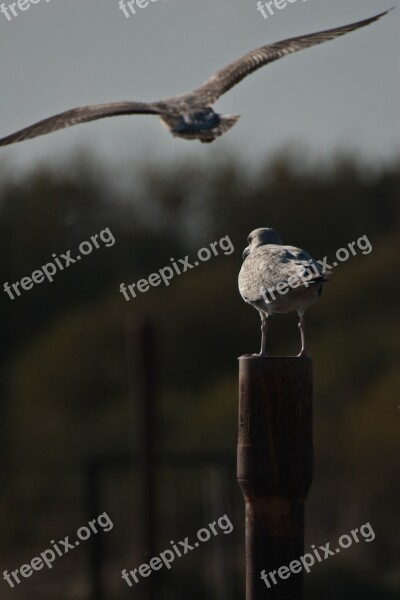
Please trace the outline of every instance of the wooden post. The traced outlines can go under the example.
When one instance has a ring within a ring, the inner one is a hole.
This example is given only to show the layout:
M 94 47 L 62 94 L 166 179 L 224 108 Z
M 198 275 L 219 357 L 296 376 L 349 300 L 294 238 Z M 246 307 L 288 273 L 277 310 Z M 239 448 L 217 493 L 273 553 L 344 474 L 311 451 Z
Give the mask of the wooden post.
M 281 578 L 277 572 L 280 567 L 288 567 L 291 562 L 300 558 L 304 553 L 304 503 L 312 482 L 313 447 L 312 440 L 312 362 L 310 358 L 241 356 L 239 360 L 239 425 L 237 477 L 246 503 L 246 600 L 260 600 L 266 598 L 276 600 L 301 600 L 303 596 L 303 572 L 296 574 L 281 569 L 286 578 Z M 267 584 L 261 577 L 262 570 L 267 574 Z M 273 577 L 268 576 L 271 571 L 276 571 Z

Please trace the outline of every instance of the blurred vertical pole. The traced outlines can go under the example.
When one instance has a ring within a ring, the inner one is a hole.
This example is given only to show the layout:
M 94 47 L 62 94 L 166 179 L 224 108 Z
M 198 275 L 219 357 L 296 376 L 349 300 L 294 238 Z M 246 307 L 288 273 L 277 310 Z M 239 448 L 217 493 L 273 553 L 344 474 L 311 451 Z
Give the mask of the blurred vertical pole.
M 224 543 L 223 536 L 217 536 L 210 551 L 211 556 L 210 565 L 210 577 L 213 582 L 214 593 L 213 597 L 219 600 L 230 600 L 234 597 L 232 586 L 231 557 L 229 549 L 229 544 Z M 227 491 L 229 488 L 230 474 L 226 466 L 222 465 L 219 466 L 215 465 L 209 469 L 208 474 L 207 488 L 208 492 L 210 509 L 207 516 L 211 521 L 224 515 L 226 513 L 229 519 L 231 512 Z
M 308 358 L 270 358 L 254 356 L 241 356 L 239 360 L 239 427 L 237 477 L 246 503 L 246 600 L 258 600 L 269 598 L 276 600 L 301 600 L 303 596 L 303 572 L 297 573 L 282 569 L 282 579 L 277 571 L 282 567 L 288 567 L 291 562 L 300 558 L 304 552 L 304 514 L 305 500 L 312 482 L 313 445 L 312 440 L 312 361 Z M 272 577 L 267 574 L 275 570 Z M 264 571 L 264 579 L 260 576 Z
M 89 566 L 90 588 L 90 596 L 91 600 L 105 600 L 105 596 L 103 592 L 102 579 L 101 574 L 104 561 L 104 550 L 103 535 L 91 535 L 89 542 Z M 88 522 L 93 519 L 98 517 L 101 513 L 100 502 L 100 478 L 101 466 L 97 460 L 92 460 L 88 462 L 86 474 L 87 490 L 87 506 Z
M 157 387 L 156 330 L 153 322 L 146 319 L 138 319 L 133 317 L 128 319 L 126 327 L 127 335 L 127 351 L 130 369 L 133 371 L 132 382 L 133 397 L 138 409 L 138 418 L 135 433 L 139 441 L 137 448 L 138 463 L 142 494 L 141 499 L 141 508 L 142 534 L 141 547 L 142 553 L 148 560 L 156 555 L 156 533 L 157 529 L 156 502 L 156 466 L 155 462 L 156 440 L 155 422 L 156 418 L 156 397 Z M 148 578 L 143 586 L 143 590 L 146 600 L 155 600 L 156 577 Z

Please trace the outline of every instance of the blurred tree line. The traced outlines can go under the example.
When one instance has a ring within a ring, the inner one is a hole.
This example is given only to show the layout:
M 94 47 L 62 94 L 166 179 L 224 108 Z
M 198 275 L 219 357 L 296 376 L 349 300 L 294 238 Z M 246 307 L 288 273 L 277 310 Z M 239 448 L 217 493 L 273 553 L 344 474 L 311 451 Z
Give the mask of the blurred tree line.
M 181 164 L 167 168 L 144 166 L 117 183 L 104 166 L 86 158 L 66 166 L 61 172 L 40 169 L 18 180 L 7 173 L 5 164 L 0 171 L 1 396 L 1 458 L 4 486 L 9 489 L 0 502 L 0 518 L 4 550 L 24 541 L 24 530 L 33 526 L 26 507 L 43 507 L 43 519 L 48 518 L 47 491 L 28 471 L 45 462 L 73 469 L 93 457 L 130 452 L 136 412 L 129 394 L 123 325 L 128 315 L 150 316 L 158 326 L 161 345 L 159 439 L 160 452 L 218 451 L 235 456 L 237 405 L 237 356 L 259 350 L 259 318 L 257 312 L 243 303 L 237 291 L 237 277 L 248 232 L 263 225 L 276 228 L 285 242 L 305 248 L 316 258 L 333 257 L 338 249 L 366 234 L 374 249 L 370 254 L 351 257 L 337 267 L 320 300 L 307 314 L 308 349 L 315 362 L 315 480 L 308 504 L 308 542 L 322 544 L 370 520 L 377 537 L 372 544 L 359 544 L 326 567 L 332 598 L 343 591 L 332 583 L 328 569 L 348 569 L 367 573 L 378 591 L 369 597 L 363 587 L 362 598 L 392 598 L 390 590 L 400 589 L 399 552 L 399 369 L 399 281 L 396 275 L 399 256 L 399 220 L 400 162 L 374 170 L 365 168 L 350 157 L 340 157 L 329 165 L 306 166 L 299 156 L 283 155 L 252 170 L 234 159 L 223 159 L 217 164 Z M 195 257 L 199 249 L 228 235 L 236 250 L 227 257 L 223 253 L 173 279 L 170 286 L 157 286 L 127 302 L 118 289 L 122 281 L 128 285 L 170 264 L 170 258 Z M 112 247 L 101 247 L 66 269 L 12 300 L 3 289 L 4 283 L 18 281 L 69 249 L 74 257 L 81 242 L 108 227 L 117 241 Z M 275 355 L 297 354 L 300 345 L 295 315 L 271 318 L 269 349 Z M 351 588 L 346 570 L 342 579 Z M 326 582 L 320 591 L 327 598 Z

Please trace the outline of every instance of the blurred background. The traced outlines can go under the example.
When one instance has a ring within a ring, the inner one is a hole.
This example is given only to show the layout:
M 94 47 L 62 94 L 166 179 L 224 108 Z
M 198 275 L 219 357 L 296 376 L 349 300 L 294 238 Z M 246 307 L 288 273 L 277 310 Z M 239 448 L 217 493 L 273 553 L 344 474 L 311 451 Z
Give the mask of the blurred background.
M 105 559 L 101 574 L 107 597 L 124 598 L 133 592 L 120 579 L 121 568 L 133 569 L 148 558 L 143 553 L 143 423 L 141 403 L 140 336 L 130 331 L 145 317 L 154 325 L 156 340 L 155 356 L 151 352 L 152 376 L 156 385 L 156 553 L 226 513 L 234 525 L 234 532 L 200 548 L 176 562 L 173 569 L 161 571 L 160 599 L 187 593 L 194 597 L 220 597 L 221 573 L 227 587 L 222 597 L 243 597 L 243 502 L 235 478 L 235 451 L 237 428 L 237 356 L 259 350 L 258 312 L 244 304 L 237 291 L 237 277 L 247 233 L 260 224 L 274 225 L 286 241 L 305 247 L 316 257 L 334 257 L 336 250 L 366 234 L 374 250 L 366 256 L 361 253 L 338 266 L 320 301 L 308 312 L 308 344 L 315 370 L 315 478 L 308 504 L 307 541 L 321 545 L 369 521 L 377 534 L 374 543 L 361 543 L 313 570 L 306 583 L 327 597 L 394 598 L 399 591 L 399 515 L 398 286 L 395 275 L 399 252 L 399 213 L 400 165 L 395 163 L 373 176 L 348 158 L 334 161 L 329 169 L 308 170 L 286 157 L 267 163 L 249 179 L 241 164 L 227 160 L 204 168 L 182 163 L 167 171 L 148 167 L 135 175 L 125 193 L 116 191 L 103 165 L 83 160 L 58 175 L 42 170 L 16 183 L 3 176 L 1 195 L 1 281 L 13 283 L 68 249 L 75 255 L 80 243 L 107 226 L 117 240 L 113 246 L 101 248 L 14 300 L 2 292 L 2 465 L 4 488 L 0 506 L 2 566 L 12 570 L 48 548 L 51 539 L 63 539 L 105 510 L 115 524 L 112 532 L 101 534 Z M 91 542 L 58 559 L 52 571 L 40 571 L 13 590 L 2 589 L 2 598 L 90 598 Z M 195 257 L 198 250 L 228 234 L 236 250 L 228 256 L 220 255 L 173 279 L 169 287 L 161 285 L 127 302 L 119 291 L 120 282 L 133 283 L 168 264 L 170 258 Z M 300 349 L 296 315 L 271 318 L 269 346 L 272 355 L 293 355 Z M 140 581 L 134 593 L 142 594 L 149 580 Z
M 370 521 L 377 538 L 371 543 L 360 543 L 317 567 L 306 578 L 306 598 L 392 600 L 400 596 L 399 438 L 399 286 L 396 276 L 399 253 L 399 77 L 395 68 L 398 16 L 394 10 L 386 19 L 362 31 L 272 65 L 246 81 L 216 107 L 243 116 L 232 132 L 208 147 L 171 139 L 154 119 L 134 118 L 87 125 L 2 150 L 0 158 L 1 410 L 1 468 L 4 491 L 0 499 L 0 571 L 12 571 L 50 547 L 50 540 L 74 539 L 77 529 L 105 511 L 114 523 L 112 531 L 96 535 L 13 589 L 2 580 L 0 598 L 28 600 L 123 600 L 132 596 L 165 600 L 179 597 L 233 599 L 244 597 L 244 505 L 235 474 L 237 423 L 237 356 L 259 350 L 259 316 L 242 302 L 237 290 L 237 277 L 248 232 L 259 226 L 275 227 L 285 242 L 303 247 L 317 258 L 333 257 L 338 249 L 366 234 L 374 250 L 368 255 L 359 254 L 338 266 L 320 301 L 307 314 L 308 349 L 314 361 L 315 443 L 315 476 L 307 507 L 306 546 L 324 544 Z M 53 2 L 35 5 L 12 22 L 0 21 L 2 95 L 1 132 L 5 134 L 47 115 L 81 104 L 130 98 L 142 100 L 172 95 L 196 85 L 229 60 L 262 43 L 357 20 L 387 7 L 372 1 L 297 2 L 265 22 L 251 2 L 156 2 L 127 20 L 114 2 L 88 0 L 83 7 Z M 150 510 L 144 494 L 147 471 L 142 351 L 146 352 L 154 408 L 155 482 L 150 538 L 156 554 L 227 513 L 235 528 L 230 535 L 221 535 L 131 589 L 121 580 L 121 569 L 134 569 L 150 558 L 143 543 Z M 222 254 L 127 302 L 119 290 L 121 281 L 128 285 L 187 255 L 194 258 L 199 249 L 229 235 L 236 251 L 227 256 Z M 62 253 L 76 254 L 79 244 L 108 227 L 116 240 L 112 247 L 104 246 L 13 300 L 3 291 L 4 283 L 18 281 Z M 271 318 L 269 349 L 273 355 L 297 355 L 300 342 L 295 315 Z M 145 321 L 154 333 L 144 343 L 139 331 Z

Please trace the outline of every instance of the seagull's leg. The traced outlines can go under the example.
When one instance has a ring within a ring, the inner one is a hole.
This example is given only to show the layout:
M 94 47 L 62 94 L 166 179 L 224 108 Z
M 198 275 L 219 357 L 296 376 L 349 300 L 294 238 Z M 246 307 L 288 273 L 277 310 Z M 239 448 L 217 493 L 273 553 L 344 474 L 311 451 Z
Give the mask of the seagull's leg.
M 305 348 L 305 320 L 304 313 L 299 313 L 300 320 L 299 321 L 298 326 L 300 330 L 301 338 L 301 350 L 299 354 L 298 353 L 298 357 L 302 357 L 307 356 L 307 354 Z
M 267 323 L 268 315 L 262 311 L 258 311 L 260 312 L 261 320 L 261 335 L 262 333 L 261 342 L 261 348 L 259 356 L 267 356 L 266 351 L 266 343 L 267 327 Z

